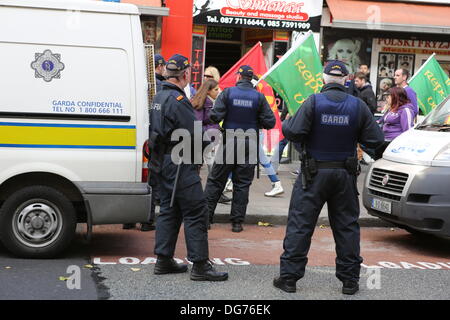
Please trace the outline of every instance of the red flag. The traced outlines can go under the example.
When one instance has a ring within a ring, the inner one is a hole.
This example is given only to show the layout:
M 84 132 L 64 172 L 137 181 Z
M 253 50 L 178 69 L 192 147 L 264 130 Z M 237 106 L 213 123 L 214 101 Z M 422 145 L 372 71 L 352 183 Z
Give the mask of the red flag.
M 241 65 L 248 65 L 252 67 L 255 73 L 259 78 L 268 71 L 263 54 L 261 41 L 259 42 L 249 51 L 228 71 L 222 76 L 219 82 L 219 85 L 222 90 L 236 85 L 237 72 Z M 283 137 L 281 129 L 282 127 L 274 94 L 271 86 L 264 81 L 258 82 L 257 90 L 264 94 L 273 112 L 276 119 L 276 124 L 274 128 L 265 132 L 265 144 L 269 153 Z

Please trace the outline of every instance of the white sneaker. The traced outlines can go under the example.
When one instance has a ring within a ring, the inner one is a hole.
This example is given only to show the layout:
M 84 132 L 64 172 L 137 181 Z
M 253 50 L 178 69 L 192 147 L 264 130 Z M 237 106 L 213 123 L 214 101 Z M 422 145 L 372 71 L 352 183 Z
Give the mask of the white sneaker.
M 279 181 L 272 184 L 273 188 L 271 191 L 265 193 L 265 196 L 269 197 L 273 197 L 280 194 L 284 193 L 284 191 L 281 184 L 281 181 Z
M 225 192 L 229 192 L 233 191 L 233 184 L 231 179 L 228 179 L 227 183 L 225 187 Z

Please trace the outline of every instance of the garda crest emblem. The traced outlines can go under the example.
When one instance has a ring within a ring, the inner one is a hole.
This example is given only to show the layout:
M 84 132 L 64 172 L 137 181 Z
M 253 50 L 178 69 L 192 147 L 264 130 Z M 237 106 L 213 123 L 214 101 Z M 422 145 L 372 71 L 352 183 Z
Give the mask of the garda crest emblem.
M 60 79 L 60 72 L 64 69 L 65 65 L 60 61 L 62 55 L 58 54 L 53 54 L 50 50 L 46 49 L 43 53 L 35 53 L 35 60 L 31 64 L 31 68 L 35 70 L 35 78 L 43 78 L 45 82 L 50 82 L 53 78 Z

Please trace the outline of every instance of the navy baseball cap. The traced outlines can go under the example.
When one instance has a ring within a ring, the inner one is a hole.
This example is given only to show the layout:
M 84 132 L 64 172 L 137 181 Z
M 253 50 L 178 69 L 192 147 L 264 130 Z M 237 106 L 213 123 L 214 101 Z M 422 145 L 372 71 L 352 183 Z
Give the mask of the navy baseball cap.
M 254 76 L 254 72 L 252 68 L 251 67 L 247 65 L 243 65 L 238 69 L 237 74 L 239 74 L 243 76 L 246 76 L 252 78 Z
M 349 73 L 344 63 L 338 60 L 333 60 L 328 62 L 324 69 L 323 73 L 328 75 L 342 77 L 347 76 Z
M 155 66 L 161 65 L 165 65 L 166 63 L 166 62 L 161 54 L 156 54 L 154 57 Z
M 188 60 L 189 59 L 179 54 L 175 54 L 170 58 L 169 59 L 166 64 L 166 69 L 172 71 L 180 71 L 190 67 L 190 65 Z

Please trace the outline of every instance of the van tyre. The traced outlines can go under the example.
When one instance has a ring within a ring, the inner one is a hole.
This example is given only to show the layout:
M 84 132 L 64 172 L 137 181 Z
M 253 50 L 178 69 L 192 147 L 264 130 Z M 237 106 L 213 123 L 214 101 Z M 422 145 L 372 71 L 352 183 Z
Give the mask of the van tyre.
M 77 222 L 75 209 L 69 199 L 62 193 L 50 187 L 44 186 L 31 186 L 19 190 L 14 193 L 5 201 L 0 209 L 0 239 L 6 248 L 17 256 L 25 258 L 51 258 L 66 249 L 71 242 L 75 234 L 76 226 Z

